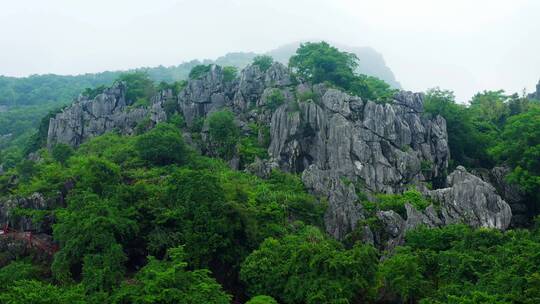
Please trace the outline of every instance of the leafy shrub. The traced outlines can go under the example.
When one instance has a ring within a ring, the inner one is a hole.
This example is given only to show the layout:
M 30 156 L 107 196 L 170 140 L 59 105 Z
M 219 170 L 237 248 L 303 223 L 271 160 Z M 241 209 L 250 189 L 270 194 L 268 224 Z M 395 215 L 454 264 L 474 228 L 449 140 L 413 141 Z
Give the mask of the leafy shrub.
M 56 279 L 61 282 L 71 282 L 77 274 L 73 269 L 82 269 L 83 282 L 88 290 L 97 291 L 107 291 L 116 286 L 123 277 L 126 257 L 119 242 L 123 237 L 137 232 L 136 222 L 129 218 L 134 215 L 126 209 L 121 209 L 118 203 L 112 200 L 101 199 L 97 195 L 82 191 L 70 197 L 67 208 L 63 210 L 57 210 L 58 221 L 53 227 L 54 238 L 60 243 L 60 250 L 55 254 L 53 263 L 51 268 Z
M 117 303 L 180 303 L 203 304 L 225 304 L 230 303 L 231 297 L 224 292 L 221 287 L 211 276 L 210 272 L 204 269 L 200 269 L 191 271 L 187 271 L 186 255 L 182 247 L 168 249 L 167 258 L 160 261 L 150 255 L 148 264 L 137 273 L 135 284 L 124 283 L 121 289 L 117 292 L 116 299 Z
M 179 130 L 171 124 L 164 123 L 160 123 L 153 129 L 144 134 L 137 137 L 135 144 L 135 148 L 141 158 L 150 164 L 159 165 L 167 165 L 175 163 L 181 164 L 185 161 L 187 150 Z
M 150 100 L 156 91 L 153 81 L 149 77 L 147 73 L 143 72 L 136 72 L 132 73 L 123 74 L 119 77 L 119 81 L 125 82 L 127 88 L 126 93 L 126 99 L 128 103 L 132 104 L 136 102 L 140 99 Z
M 229 111 L 226 110 L 215 112 L 209 115 L 207 119 L 208 123 L 208 131 L 211 151 L 217 156 L 226 160 L 231 159 L 234 155 L 239 138 L 239 130 L 234 121 L 234 115 Z
M 281 90 L 277 89 L 273 89 L 271 93 L 267 96 L 266 104 L 265 106 L 269 108 L 269 109 L 273 111 L 283 104 L 285 100 L 285 98 Z
M 307 226 L 296 234 L 288 235 L 280 239 L 269 238 L 264 241 L 259 248 L 251 253 L 242 264 L 240 277 L 246 284 L 250 294 L 268 294 L 285 303 L 347 303 L 357 297 L 364 299 L 369 298 L 370 288 L 374 282 L 377 262 L 376 251 L 370 246 L 356 246 L 350 250 L 345 250 L 336 242 L 325 238 L 323 234 L 316 228 Z
M 169 83 L 162 81 L 158 84 L 157 89 L 158 91 L 171 90 L 172 90 L 173 95 L 177 95 L 184 89 L 187 84 L 187 81 L 183 80 L 179 80 L 181 81 L 177 81 L 170 83 Z
M 12 304 L 26 303 L 45 304 L 51 303 L 66 304 L 78 303 L 82 304 L 87 303 L 84 295 L 84 291 L 79 286 L 62 288 L 46 283 L 34 280 L 23 280 L 14 282 L 14 284 L 4 292 L 0 293 L 0 302 Z
M 0 269 L 0 291 L 6 289 L 12 285 L 16 281 L 36 279 L 38 278 L 39 270 L 37 267 L 26 261 L 21 260 L 19 261 L 13 261 L 9 264 L 1 268 Z
M 163 108 L 168 118 L 169 117 L 173 115 L 178 112 L 179 108 L 177 100 L 173 98 L 169 99 L 167 99 L 163 104 Z
M 238 70 L 236 67 L 232 66 L 227 66 L 223 67 L 223 78 L 225 82 L 229 82 L 233 80 L 237 77 Z
M 101 85 L 94 88 L 86 88 L 82 93 L 82 95 L 86 97 L 90 100 L 94 99 L 97 95 L 101 94 L 105 91 L 106 87 L 107 86 Z
M 399 295 L 403 301 L 413 303 L 417 300 L 429 290 L 429 283 L 423 276 L 425 269 L 423 269 L 420 259 L 413 254 L 405 252 L 398 252 L 398 253 L 383 261 L 379 270 L 379 275 L 383 282 L 383 286 L 389 291 Z
M 68 159 L 74 154 L 74 151 L 72 147 L 66 144 L 60 143 L 53 147 L 51 154 L 54 160 L 55 160 L 62 164 L 65 164 Z
M 257 55 L 253 60 L 253 65 L 258 66 L 259 68 L 262 72 L 266 72 L 271 66 L 273 62 L 273 58 L 271 56 L 265 55 Z
M 315 102 L 317 98 L 317 96 L 311 89 L 303 92 L 299 92 L 297 93 L 297 97 L 300 102 L 304 102 L 311 101 Z
M 418 210 L 423 210 L 428 207 L 432 203 L 424 197 L 421 193 L 416 190 L 408 190 L 400 194 L 377 194 L 375 202 L 366 201 L 363 203 L 366 210 L 373 213 L 376 210 L 383 210 L 381 211 L 391 210 L 395 211 L 403 217 L 406 217 L 406 213 L 405 204 L 408 203 Z
M 119 166 L 105 159 L 93 156 L 86 157 L 82 157 L 72 157 L 69 162 L 70 170 L 76 181 L 76 185 L 78 189 L 95 193 L 101 195 L 107 194 L 115 188 L 113 187 L 120 182 L 120 170 Z
M 289 67 L 302 78 L 312 83 L 328 83 L 333 86 L 337 87 L 366 99 L 384 102 L 390 99 L 394 95 L 395 91 L 390 88 L 390 86 L 383 81 L 374 77 L 363 75 L 357 75 L 355 72 L 358 66 L 358 58 L 354 53 L 343 52 L 323 41 L 318 43 L 313 43 L 309 42 L 301 44 L 289 61 Z
M 150 106 L 150 102 L 149 102 L 148 98 L 139 98 L 130 106 L 133 108 L 146 108 Z
M 198 65 L 192 68 L 190 72 L 188 77 L 193 80 L 196 79 L 200 79 L 211 70 L 211 64 L 207 65 Z
M 258 295 L 250 299 L 246 304 L 278 304 L 276 300 L 273 298 L 269 296 L 262 295 Z

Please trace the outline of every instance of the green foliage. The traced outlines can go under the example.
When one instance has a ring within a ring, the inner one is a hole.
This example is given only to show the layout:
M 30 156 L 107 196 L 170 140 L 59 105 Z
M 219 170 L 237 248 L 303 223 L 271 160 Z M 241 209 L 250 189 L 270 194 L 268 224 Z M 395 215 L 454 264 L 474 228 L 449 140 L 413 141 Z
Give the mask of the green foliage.
M 97 95 L 101 94 L 105 91 L 106 87 L 107 86 L 101 85 L 94 88 L 86 88 L 82 91 L 82 95 L 86 97 L 90 100 L 94 99 Z
M 262 295 L 258 295 L 250 299 L 246 304 L 278 304 L 276 300 L 273 298 L 269 296 Z
M 32 280 L 23 280 L 21 281 L 16 281 L 7 291 L 0 293 L 0 302 L 7 304 L 25 304 L 29 303 L 36 304 L 49 304 L 53 303 L 64 304 L 83 304 L 88 303 L 86 300 L 82 290 L 78 287 L 70 288 L 63 288 L 38 281 Z
M 211 113 L 207 118 L 210 149 L 215 155 L 226 160 L 228 160 L 232 158 L 236 150 L 236 146 L 239 139 L 239 130 L 234 121 L 234 115 L 228 110 Z
M 117 202 L 100 198 L 96 195 L 81 191 L 79 194 L 70 196 L 67 209 L 57 210 L 57 222 L 54 226 L 54 237 L 60 244 L 60 250 L 55 255 L 52 270 L 57 281 L 64 282 L 71 282 L 78 273 L 74 273 L 73 269 L 82 269 L 82 278 L 86 289 L 92 291 L 104 291 L 109 290 L 118 284 L 122 278 L 125 270 L 124 264 L 126 257 L 119 242 L 137 231 L 136 223 L 131 219 L 131 211 L 121 208 Z
M 58 113 L 62 110 L 59 108 L 55 108 L 57 109 L 50 110 L 44 117 L 42 113 L 41 115 L 42 117 L 38 127 L 38 130 L 30 137 L 28 141 L 25 145 L 23 149 L 23 155 L 27 155 L 38 150 L 46 145 L 48 133 L 50 119 L 54 117 Z M 21 118 L 16 115 L 14 116 L 19 119 Z
M 389 84 L 378 78 L 371 76 L 361 74 L 357 76 L 357 78 L 351 85 L 351 92 L 366 99 L 374 101 L 378 103 L 385 103 L 391 101 L 397 90 L 392 89 Z
M 238 69 L 236 67 L 232 66 L 227 66 L 223 67 L 223 78 L 225 82 L 230 82 L 236 78 L 238 73 Z
M 382 262 L 379 269 L 379 275 L 382 281 L 383 286 L 390 292 L 394 293 L 400 296 L 400 298 L 411 303 L 420 298 L 423 294 L 427 292 L 429 285 L 428 281 L 423 277 L 424 270 L 418 257 L 405 251 L 406 252 L 399 252 L 390 257 Z
M 298 101 L 303 102 L 311 101 L 313 102 L 317 100 L 317 95 L 313 92 L 314 91 L 310 89 L 302 92 L 297 92 L 297 97 Z
M 480 145 L 482 143 L 478 140 L 478 134 L 474 128 L 471 116 L 466 107 L 455 102 L 455 97 L 453 92 L 436 88 L 428 91 L 425 98 L 424 105 L 425 112 L 434 115 L 439 115 L 445 118 L 447 127 L 449 148 L 452 157 L 455 162 L 454 165 L 462 164 L 465 165 L 472 165 L 473 159 L 486 158 L 482 153 L 485 153 Z
M 240 164 L 242 168 L 254 162 L 257 157 L 260 159 L 266 159 L 268 156 L 267 152 L 267 148 L 269 143 L 266 139 L 265 134 L 268 130 L 263 126 L 255 124 L 250 124 L 250 134 L 241 138 L 238 145 L 238 153 L 240 157 Z
M 183 80 L 178 80 L 180 81 L 175 81 L 171 83 L 168 83 L 164 81 L 162 81 L 158 84 L 157 89 L 159 91 L 171 90 L 173 94 L 175 96 L 179 94 L 185 87 L 187 85 L 187 81 Z
M 371 202 L 367 201 L 363 202 L 364 205 L 367 210 L 373 213 L 376 210 L 383 210 L 381 211 L 391 210 L 395 211 L 403 217 L 406 217 L 406 213 L 405 204 L 409 204 L 418 210 L 423 210 L 428 207 L 431 203 L 428 199 L 424 198 L 420 192 L 416 190 L 408 190 L 400 194 L 377 194 L 375 202 Z
M 179 108 L 177 101 L 173 98 L 174 99 L 169 99 L 164 102 L 163 104 L 163 108 L 168 118 L 178 112 Z
M 253 62 L 252 64 L 259 67 L 259 68 L 262 72 L 266 72 L 271 66 L 273 62 L 273 58 L 271 56 L 265 55 L 259 55 L 255 57 L 254 56 Z
M 144 133 L 152 128 L 153 123 L 149 116 L 147 116 L 138 122 L 135 128 L 135 134 L 139 135 Z
M 36 171 L 36 165 L 34 161 L 26 159 L 24 159 L 17 164 L 16 169 L 22 181 L 28 181 L 31 177 Z
M 264 241 L 262 245 L 248 256 L 242 265 L 240 275 L 251 294 L 268 294 L 285 303 L 346 303 L 358 299 L 367 298 L 375 277 L 377 258 L 376 251 L 370 246 L 356 246 L 350 250 L 344 250 L 337 242 L 327 239 L 317 228 L 307 226 L 295 234 L 288 235 L 281 239 L 270 238 Z
M 161 208 L 156 209 L 156 225 L 150 235 L 150 244 L 152 251 L 161 255 L 166 248 L 184 244 L 190 264 L 197 266 L 208 266 L 210 262 L 216 261 L 229 262 L 242 250 L 241 244 L 234 244 L 240 241 L 233 236 L 241 237 L 242 219 L 234 207 L 226 201 L 223 190 L 217 178 L 207 171 L 177 170 L 172 173 L 165 186 L 166 190 L 164 205 L 165 209 Z
M 160 303 L 165 304 L 169 303 L 202 304 L 210 303 L 217 304 L 225 304 L 230 303 L 231 297 L 224 292 L 219 284 L 210 276 L 210 271 L 201 269 L 190 271 L 186 270 L 187 264 L 185 261 L 186 256 L 182 247 L 168 249 L 166 259 L 160 261 L 150 255 L 148 264 L 137 273 L 134 283 L 124 283 L 122 287 L 116 294 L 115 299 L 115 303 Z
M 26 261 L 20 260 L 22 261 L 13 261 L 9 264 L 1 268 L 0 269 L 0 291 L 3 291 L 10 287 L 14 285 L 15 282 L 23 280 L 28 280 L 37 279 L 40 271 L 37 267 L 30 263 Z
M 55 145 L 52 149 L 51 154 L 53 158 L 53 159 L 62 164 L 65 164 L 68 159 L 74 154 L 74 151 L 72 147 L 68 145 L 60 143 L 60 144 Z
M 105 159 L 97 157 L 91 156 L 89 157 L 77 157 L 70 159 L 70 167 L 78 189 L 95 193 L 100 195 L 104 195 L 112 191 L 116 185 L 120 182 L 120 168 L 115 164 Z
M 540 210 L 540 195 L 538 195 L 540 187 L 540 127 L 540 106 L 532 106 L 527 112 L 511 117 L 506 124 L 502 133 L 500 142 L 490 150 L 491 154 L 500 161 L 506 162 L 514 168 L 509 178 L 512 182 L 516 183 L 533 196 L 536 201 L 536 210 Z
M 181 164 L 186 160 L 187 149 L 185 145 L 179 129 L 170 124 L 162 123 L 146 133 L 141 135 L 136 139 L 134 147 L 141 159 L 150 164 L 157 165 Z
M 285 97 L 280 89 L 272 89 L 271 93 L 267 96 L 265 106 L 269 108 L 269 109 L 273 111 L 275 110 L 284 103 L 285 99 Z
M 211 64 L 205 65 L 201 65 L 203 64 L 193 67 L 189 73 L 189 79 L 199 79 L 206 75 L 211 69 L 212 65 Z
M 143 72 L 134 72 L 120 75 L 118 80 L 124 83 L 127 87 L 126 96 L 127 101 L 131 104 L 147 104 L 151 97 L 156 93 L 156 89 L 153 82 L 150 78 L 148 74 Z
M 536 253 L 540 248 L 540 236 L 537 231 L 516 230 L 503 233 L 496 230 L 482 229 L 474 230 L 466 226 L 459 225 L 433 229 L 421 228 L 409 232 L 406 237 L 406 247 L 400 249 L 391 257 L 383 262 L 379 272 L 383 288 L 394 292 L 404 300 L 413 298 L 417 300 L 423 297 L 421 303 L 536 303 L 540 297 L 537 286 L 534 282 L 538 282 L 540 266 Z
M 340 51 L 336 48 L 323 41 L 319 43 L 313 43 L 309 42 L 302 44 L 297 50 L 295 55 L 290 58 L 289 62 L 289 66 L 294 69 L 297 74 L 304 79 L 313 83 L 321 83 L 328 81 L 337 86 L 348 90 L 355 77 L 354 70 L 358 65 L 358 59 L 355 54 Z
M 343 52 L 323 41 L 324 42 L 314 43 L 308 42 L 300 45 L 295 54 L 289 59 L 289 66 L 300 77 L 312 83 L 329 83 L 329 84 L 350 92 L 363 98 L 380 102 L 386 102 L 394 95 L 395 91 L 390 88 L 390 86 L 383 81 L 375 77 L 364 75 L 357 75 L 355 72 L 358 66 L 358 59 L 356 55 L 352 53 Z
M 150 102 L 149 101 L 147 98 L 139 98 L 130 106 L 133 108 L 146 108 L 150 106 Z

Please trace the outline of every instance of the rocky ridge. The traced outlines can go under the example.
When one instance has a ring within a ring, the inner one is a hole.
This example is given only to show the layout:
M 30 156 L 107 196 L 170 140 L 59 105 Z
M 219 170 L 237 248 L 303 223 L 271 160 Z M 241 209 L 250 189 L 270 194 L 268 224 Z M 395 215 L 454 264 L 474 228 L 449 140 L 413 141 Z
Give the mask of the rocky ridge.
M 301 174 L 304 183 L 310 191 L 328 200 L 325 224 L 327 232 L 339 240 L 355 229 L 363 229 L 366 241 L 373 241 L 373 232 L 366 226 L 356 227 L 366 216 L 360 197 L 372 198 L 374 193 L 399 193 L 414 185 L 437 203 L 420 212 L 408 204 L 406 219 L 393 211 L 378 211 L 377 216 L 384 224 L 390 238 L 388 245 L 400 243 L 405 231 L 422 224 L 432 227 L 460 222 L 476 227 L 508 228 L 512 214 L 510 208 L 490 184 L 460 168 L 446 178 L 449 156 L 446 123 L 442 117 L 431 117 L 423 113 L 423 94 L 402 91 L 397 93 L 392 102 L 383 104 L 368 101 L 322 84 L 313 86 L 293 81 L 287 68 L 279 63 L 275 63 L 265 72 L 255 65 L 248 66 L 232 81 L 225 80 L 222 69 L 215 65 L 200 79 L 190 80 L 185 88 L 176 97 L 170 92 L 163 92 L 152 100 L 151 107 L 133 108 L 125 98 L 125 89 L 121 83 L 91 100 L 80 98 L 70 107 L 51 119 L 47 142 L 50 147 L 57 143 L 77 145 L 92 137 L 114 130 L 127 134 L 133 134 L 138 122 L 147 119 L 152 125 L 167 119 L 163 104 L 170 99 L 175 101 L 186 122 L 186 135 L 189 139 L 189 128 L 198 120 L 215 111 L 227 108 L 235 114 L 237 125 L 245 132 L 251 122 L 269 126 L 271 140 L 268 149 L 269 159 L 256 161 L 250 168 L 257 168 L 254 172 L 264 176 L 272 168 L 278 167 L 285 171 Z M 282 97 L 279 104 L 272 103 L 272 97 L 277 91 Z

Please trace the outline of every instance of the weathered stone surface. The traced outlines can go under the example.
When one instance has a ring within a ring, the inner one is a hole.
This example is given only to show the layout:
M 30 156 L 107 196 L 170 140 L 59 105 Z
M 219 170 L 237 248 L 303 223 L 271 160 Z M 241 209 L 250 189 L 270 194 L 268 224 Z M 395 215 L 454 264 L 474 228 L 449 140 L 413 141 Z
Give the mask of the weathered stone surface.
M 76 146 L 91 138 L 113 130 L 117 130 L 123 134 L 133 134 L 136 126 L 141 121 L 146 118 L 154 119 L 153 124 L 161 121 L 164 117 L 163 109 L 160 105 L 154 104 L 148 108 L 131 108 L 125 98 L 126 88 L 123 83 L 117 83 L 111 88 L 106 90 L 91 101 L 81 95 L 77 101 L 50 120 L 48 134 L 47 144 L 50 147 L 58 143 L 63 143 Z
M 527 225 L 530 221 L 530 212 L 527 206 L 527 200 L 525 192 L 516 184 L 511 183 L 506 180 L 511 171 L 510 167 L 502 166 L 497 166 L 490 170 L 484 169 L 476 169 L 471 172 L 482 179 L 486 182 L 494 186 L 498 193 L 509 205 L 512 211 L 512 217 L 511 226 L 516 227 L 522 227 Z
M 512 217 L 512 213 L 509 206 L 497 193 L 493 186 L 474 175 L 467 172 L 465 168 L 458 166 L 454 172 L 448 176 L 447 180 L 449 187 L 441 189 L 434 190 L 429 193 L 432 199 L 439 203 L 441 211 L 443 224 L 464 223 L 473 227 L 479 227 L 494 228 L 504 230 L 508 228 Z
M 405 92 L 397 94 L 394 104 L 378 104 L 352 96 L 334 89 L 323 90 L 319 102 L 299 102 L 297 108 L 291 109 L 291 105 L 283 105 L 273 114 L 271 124 L 271 141 L 269 153 L 280 165 L 283 170 L 294 172 L 302 172 L 310 163 L 362 182 L 369 191 L 393 193 L 402 191 L 406 185 L 418 181 L 422 181 L 441 176 L 447 166 L 449 156 L 445 120 L 439 117 L 431 119 L 422 117 L 422 95 Z
M 228 95 L 229 86 L 225 83 L 222 68 L 216 65 L 212 65 L 209 72 L 204 75 L 199 79 L 193 79 L 188 82 L 186 87 L 179 93 L 178 98 L 179 105 L 188 126 L 191 126 L 197 117 L 204 117 L 209 113 L 223 107 L 228 103 L 230 103 L 230 99 Z
M 383 225 L 387 238 L 383 243 L 377 244 L 386 249 L 391 249 L 403 243 L 406 232 L 421 226 L 433 228 L 453 224 L 462 223 L 475 228 L 483 227 L 504 230 L 509 227 L 512 216 L 511 208 L 496 192 L 495 188 L 473 174 L 467 172 L 463 167 L 459 166 L 453 173 L 448 176 L 448 187 L 427 192 L 435 202 L 436 206 L 432 204 L 424 210 L 418 210 L 408 203 L 405 205 L 406 213 L 405 219 L 393 211 L 379 211 L 376 215 Z
M 333 171 L 319 169 L 314 164 L 302 173 L 302 179 L 307 188 L 317 195 L 327 198 L 328 202 L 328 207 L 325 216 L 325 220 L 326 230 L 329 234 L 338 239 L 342 239 L 346 234 L 355 228 L 359 220 L 364 218 L 361 204 L 358 203 L 358 199 L 353 185 L 344 183 L 337 172 Z

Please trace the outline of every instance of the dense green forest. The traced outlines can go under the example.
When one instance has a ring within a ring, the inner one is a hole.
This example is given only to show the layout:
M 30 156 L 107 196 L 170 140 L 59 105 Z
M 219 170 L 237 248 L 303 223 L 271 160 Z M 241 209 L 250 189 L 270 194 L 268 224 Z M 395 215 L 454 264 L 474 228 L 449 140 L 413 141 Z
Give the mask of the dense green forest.
M 166 87 L 182 90 L 185 83 L 159 84 L 156 80 L 172 83 L 176 77 L 136 73 L 111 76 L 102 82 L 90 79 L 61 87 L 50 84 L 50 90 L 66 91 L 50 106 L 39 106 L 25 97 L 20 98 L 37 109 L 26 113 L 28 121 L 44 117 L 38 130 L 25 131 L 25 140 L 12 146 L 20 150 L 3 152 L 1 160 L 6 170 L 0 177 L 0 188 L 3 196 L 25 197 L 37 192 L 50 199 L 64 194 L 65 204 L 42 210 L 18 208 L 17 215 L 30 217 L 47 228 L 60 248 L 53 256 L 45 256 L 37 249 L 0 249 L 0 303 L 246 303 L 442 303 L 488 304 L 519 303 L 540 303 L 540 222 L 504 232 L 487 229 L 474 229 L 458 224 L 434 229 L 420 228 L 408 233 L 404 244 L 389 252 L 362 242 L 352 234 L 341 243 L 329 236 L 324 231 L 325 203 L 306 190 L 299 176 L 274 169 L 266 180 L 246 172 L 231 169 L 227 163 L 233 150 L 238 150 L 245 164 L 266 156 L 268 140 L 256 140 L 262 126 L 252 126 L 252 133 L 241 132 L 230 111 L 216 111 L 188 131 L 200 135 L 203 123 L 208 129 L 209 141 L 216 147 L 214 156 L 202 155 L 188 144 L 181 134 L 188 129 L 181 114 L 176 113 L 150 130 L 142 126 L 133 137 L 111 132 L 94 138 L 75 148 L 62 144 L 46 149 L 44 140 L 50 112 L 75 93 L 89 87 L 85 94 L 96 95 L 95 85 L 109 84 L 118 77 L 128 85 L 128 96 L 135 103 Z M 425 116 L 440 114 L 446 119 L 453 167 L 486 168 L 504 164 L 512 169 L 510 180 L 524 188 L 532 211 L 540 209 L 540 107 L 537 101 L 499 91 L 487 91 L 476 94 L 468 105 L 457 104 L 451 91 L 433 89 L 426 93 Z M 379 79 L 356 73 L 358 61 L 354 54 L 342 52 L 324 42 L 302 44 L 290 61 L 289 67 L 297 77 L 313 83 L 323 83 L 379 103 L 389 103 L 395 90 Z M 378 208 L 401 211 L 407 201 L 421 208 L 427 202 L 415 190 L 381 197 Z M 193 65 L 185 76 L 194 79 L 208 71 L 208 65 Z M 11 134 L 34 125 L 18 126 L 8 117 L 0 117 Z M 273 58 L 257 56 L 253 62 L 263 70 Z M 34 149 L 39 156 L 37 161 L 21 157 Z M 230 77 L 237 77 L 236 69 L 228 69 Z

